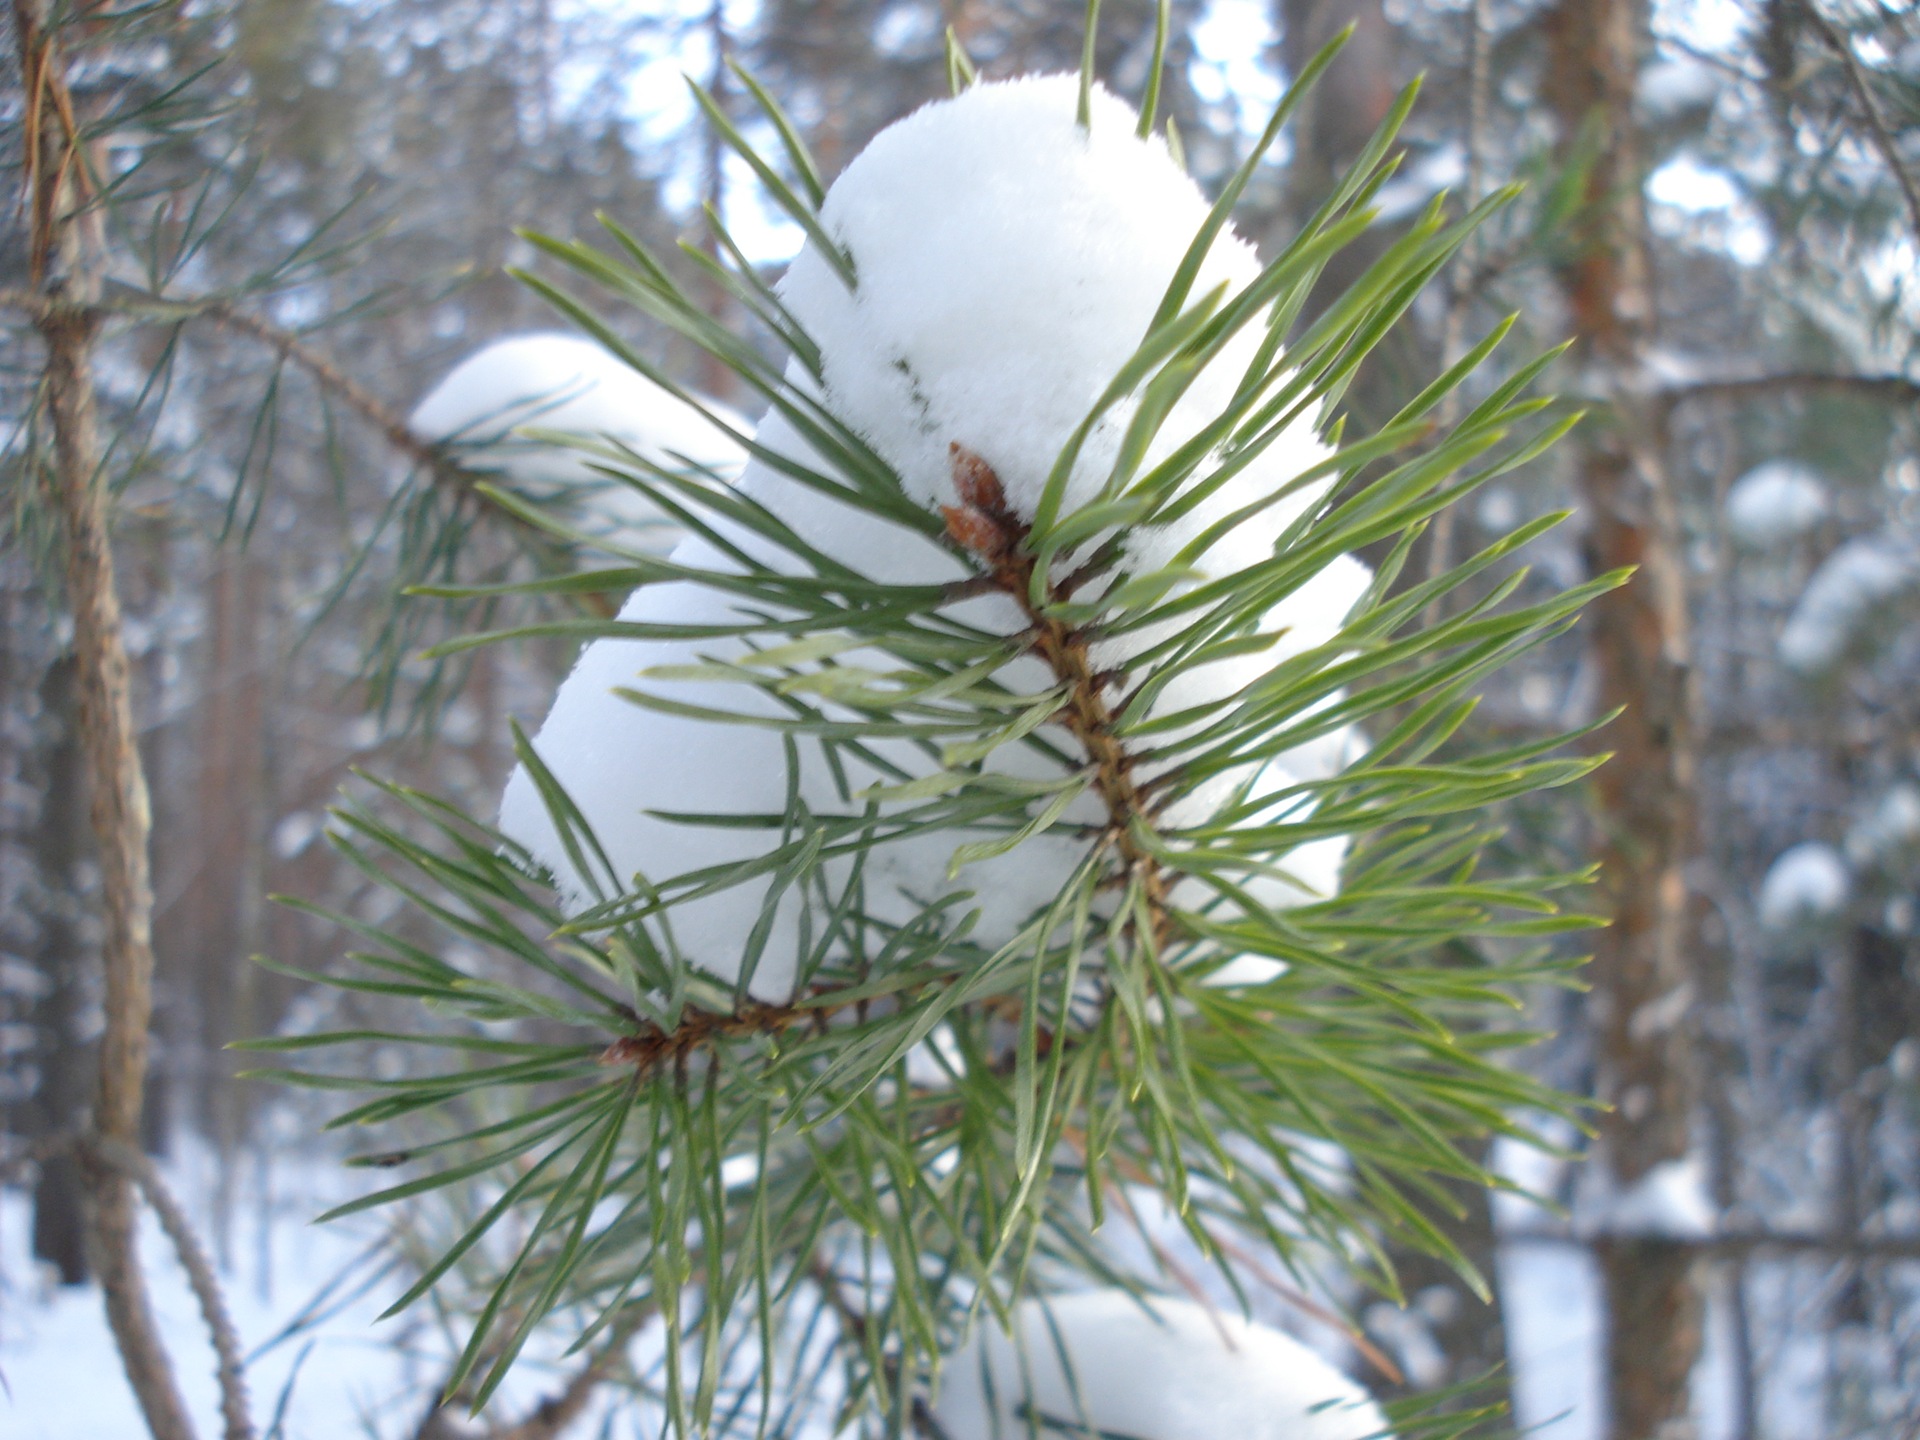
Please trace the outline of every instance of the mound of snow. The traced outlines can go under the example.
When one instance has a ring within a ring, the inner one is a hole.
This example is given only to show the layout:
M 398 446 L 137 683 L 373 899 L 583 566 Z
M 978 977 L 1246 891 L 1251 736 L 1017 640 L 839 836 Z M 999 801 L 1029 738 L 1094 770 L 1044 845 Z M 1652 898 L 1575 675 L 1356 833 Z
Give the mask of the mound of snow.
M 501 474 L 537 499 L 572 501 L 593 533 L 658 526 L 661 516 L 642 494 L 593 467 L 619 461 L 607 444 L 631 451 L 663 469 L 705 471 L 731 480 L 745 467 L 746 455 L 741 444 L 693 404 L 674 396 L 584 336 L 541 331 L 495 341 L 461 362 L 420 402 L 409 419 L 409 428 L 424 441 L 447 446 L 467 469 Z M 719 403 L 702 399 L 701 405 L 739 433 L 747 433 L 749 423 Z M 573 446 L 529 431 L 554 433 L 578 440 Z
M 897 471 L 907 494 L 930 510 L 955 499 L 950 445 L 973 449 L 996 470 L 1013 509 L 1028 516 L 1058 452 L 1140 341 L 1209 204 L 1159 141 L 1137 139 L 1132 110 L 1096 91 L 1090 133 L 1075 124 L 1077 80 L 1063 75 L 981 85 L 925 108 L 881 134 L 833 184 L 821 221 L 853 260 L 857 290 L 810 248 L 782 281 L 783 300 L 821 347 L 825 403 Z M 775 846 L 791 792 L 815 815 L 849 814 L 848 792 L 897 779 L 842 749 L 845 785 L 812 746 L 802 744 L 795 788 L 777 732 L 638 707 L 612 692 L 627 685 L 664 700 L 763 716 L 780 713 L 762 690 L 642 672 L 746 654 L 737 639 L 601 640 L 587 647 L 534 744 L 588 820 L 611 861 L 611 876 L 584 875 L 571 860 L 530 777 L 517 771 L 503 796 L 500 826 L 553 872 L 570 910 L 626 887 L 756 858 Z M 945 893 L 971 891 L 978 942 L 994 947 L 1061 892 L 1089 843 L 1057 829 L 947 877 L 957 838 L 949 831 L 892 837 L 869 854 L 862 878 L 865 913 L 899 924 Z M 738 488 L 825 554 L 885 583 L 940 584 L 969 574 L 955 553 L 915 531 L 849 507 L 756 460 Z M 1285 659 L 1331 640 L 1370 580 L 1365 565 L 1341 557 L 1277 603 L 1263 620 L 1269 649 L 1197 669 L 1160 695 L 1149 713 L 1162 716 L 1235 696 Z M 1129 536 L 1128 572 L 1159 568 L 1216 520 L 1281 487 L 1328 453 L 1305 418 L 1211 497 L 1177 522 Z M 673 906 L 672 940 L 691 963 L 727 981 L 737 979 L 771 882 L 760 879 Z M 1247 785 L 1256 799 L 1339 771 L 1356 741 L 1340 730 L 1248 771 L 1225 773 L 1165 812 L 1171 827 L 1204 822 Z M 1147 458 L 1153 464 L 1227 405 L 1259 343 L 1255 332 L 1200 374 Z M 1281 530 L 1327 487 L 1320 481 L 1226 532 L 1199 559 L 1202 572 L 1219 575 L 1269 558 Z M 622 619 L 689 626 L 737 621 L 736 601 L 713 586 L 681 582 L 644 587 L 628 601 Z M 1331 892 L 1345 843 L 1327 840 L 1288 857 L 1294 876 L 1257 878 L 1246 885 L 1263 903 L 1282 907 Z M 761 999 L 790 995 L 798 956 L 799 900 L 782 897 L 749 989 Z M 1067 491 L 1068 511 L 1092 498 L 1110 470 L 1130 413 L 1123 408 L 1089 438 Z M 1259 270 L 1252 249 L 1229 230 L 1214 243 L 1195 290 L 1244 287 Z M 1017 634 L 1027 623 L 1007 597 L 988 594 L 946 612 L 984 629 Z M 761 424 L 757 445 L 822 470 L 827 467 L 778 415 Z M 1059 765 L 1016 743 L 995 751 L 990 766 L 1021 778 L 1059 777 Z M 1165 628 L 1102 641 L 1091 653 L 1098 670 L 1117 668 L 1171 632 Z M 912 777 L 933 773 L 939 763 L 908 742 L 878 738 L 864 749 Z M 1054 680 L 1036 660 L 1021 659 L 996 677 L 1019 694 L 1043 695 Z M 674 554 L 686 565 L 726 572 L 739 563 L 702 538 L 688 538 Z M 727 531 L 737 546 L 771 568 L 793 570 L 801 563 L 754 536 Z M 688 815 L 773 816 L 771 827 L 702 823 Z M 1105 811 L 1084 794 L 1064 819 L 1098 825 Z M 836 662 L 891 670 L 887 657 L 856 652 Z M 823 871 L 830 886 L 847 877 L 845 862 L 830 859 Z
M 1737 480 L 1729 490 L 1726 505 L 1728 526 L 1734 538 L 1751 550 L 1766 550 L 1778 547 L 1807 533 L 1826 517 L 1829 508 L 1827 487 L 1819 475 L 1808 467 L 1791 461 L 1771 461 L 1755 467 Z
M 1888 621 L 1888 608 L 1908 599 L 1920 585 L 1920 568 L 1911 549 L 1881 535 L 1847 542 L 1831 554 L 1815 571 L 1789 617 L 1778 642 L 1778 656 L 1788 668 L 1808 677 L 1828 673 L 1851 653 L 1863 647 Z
M 1388 1435 L 1386 1418 L 1364 1390 L 1315 1353 L 1282 1332 L 1186 1302 L 1155 1298 L 1144 1301 L 1116 1289 L 1027 1301 L 1015 1310 L 1013 1338 L 989 1326 L 946 1360 L 934 1416 L 949 1440 L 1012 1440 L 1031 1435 L 1106 1434 L 1145 1440 L 1362 1440 Z
M 1808 841 L 1792 846 L 1777 857 L 1763 879 L 1757 904 L 1758 919 L 1765 928 L 1774 929 L 1802 926 L 1830 919 L 1844 908 L 1851 890 L 1851 874 L 1844 859 L 1832 845 L 1817 841 Z

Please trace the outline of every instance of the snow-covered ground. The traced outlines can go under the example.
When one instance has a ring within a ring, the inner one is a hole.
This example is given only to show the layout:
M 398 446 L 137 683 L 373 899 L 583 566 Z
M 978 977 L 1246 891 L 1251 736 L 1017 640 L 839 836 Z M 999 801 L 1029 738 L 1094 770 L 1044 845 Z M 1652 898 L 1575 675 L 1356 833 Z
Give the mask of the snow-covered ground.
M 378 1215 L 313 1226 L 312 1216 L 363 1189 L 364 1175 L 325 1158 L 267 1164 L 239 1161 L 245 1201 L 231 1211 L 220 1278 L 247 1360 L 246 1378 L 257 1433 L 265 1440 L 410 1440 L 426 1415 L 427 1398 L 446 1373 L 447 1352 L 422 1309 L 382 1323 L 375 1319 L 403 1286 L 386 1264 Z M 0 1437 L 10 1440 L 145 1440 L 146 1433 L 108 1330 L 98 1289 L 58 1287 L 30 1258 L 28 1197 L 14 1188 L 0 1193 Z M 141 1254 L 159 1322 L 199 1436 L 221 1435 L 213 1351 L 186 1277 L 149 1212 L 143 1215 Z M 163 1168 L 170 1187 L 181 1199 L 211 1251 L 214 1165 L 203 1148 L 190 1147 Z M 558 1386 L 555 1371 L 537 1359 L 508 1380 L 492 1413 L 515 1419 Z
M 267 1347 L 327 1286 L 346 1274 L 348 1291 L 379 1263 L 368 1255 L 380 1232 L 375 1225 L 309 1226 L 314 1200 L 292 1198 L 295 1179 L 338 1187 L 338 1178 L 282 1173 L 286 1199 L 251 1197 L 247 1213 L 233 1222 L 225 1293 L 243 1343 L 254 1350 L 246 1377 L 263 1433 L 291 1380 L 283 1436 L 342 1437 L 393 1432 L 377 1424 L 408 1377 L 408 1362 L 372 1324 L 392 1286 L 376 1286 L 311 1331 Z M 136 1440 L 146 1434 L 113 1346 L 97 1289 L 51 1286 L 29 1257 L 30 1209 L 24 1192 L 0 1192 L 0 1368 L 7 1386 L 0 1394 L 0 1433 L 14 1440 Z M 172 1348 L 179 1382 L 201 1435 L 220 1434 L 213 1354 L 203 1322 L 173 1251 L 148 1212 L 142 1217 L 141 1252 L 162 1332 Z M 168 1166 L 170 1181 L 184 1195 L 195 1195 L 199 1165 Z M 204 1230 L 206 1207 L 189 1205 Z
M 445 1352 L 406 1317 L 377 1324 L 374 1319 L 400 1286 L 394 1276 L 379 1274 L 377 1219 L 313 1226 L 308 1219 L 364 1177 L 324 1160 L 245 1168 L 249 1199 L 231 1220 L 223 1279 L 237 1328 L 251 1355 L 246 1376 L 263 1440 L 406 1440 L 417 1431 L 428 1395 L 445 1366 Z M 27 1198 L 11 1190 L 0 1197 L 0 1429 L 6 1440 L 144 1440 L 145 1434 L 106 1327 L 98 1291 L 54 1287 L 29 1259 Z M 1596 1440 L 1603 1433 L 1599 1270 L 1585 1248 L 1558 1240 L 1513 1240 L 1503 1248 L 1498 1278 L 1512 1357 L 1518 1428 L 1534 1440 Z M 1824 1349 L 1805 1309 L 1822 1293 L 1818 1277 L 1784 1265 L 1756 1270 L 1749 1288 L 1760 1374 L 1758 1401 L 1770 1434 L 1821 1434 Z M 219 1435 L 212 1353 L 199 1314 L 168 1244 L 148 1220 L 141 1240 L 155 1304 L 201 1435 Z M 1694 1381 L 1701 1440 L 1723 1440 L 1730 1434 L 1732 1359 L 1724 1285 L 1711 1285 L 1706 1352 Z M 169 1180 L 204 1230 L 210 1229 L 211 1164 L 203 1153 L 193 1153 L 166 1166 Z M 555 1372 L 531 1356 L 509 1382 L 492 1413 L 515 1418 L 556 1386 Z M 1540 1232 L 1547 1217 L 1503 1201 L 1502 1224 L 1512 1230 Z M 309 1326 L 295 1323 L 313 1309 L 325 1313 Z M 578 1434 L 601 1433 L 589 1422 Z

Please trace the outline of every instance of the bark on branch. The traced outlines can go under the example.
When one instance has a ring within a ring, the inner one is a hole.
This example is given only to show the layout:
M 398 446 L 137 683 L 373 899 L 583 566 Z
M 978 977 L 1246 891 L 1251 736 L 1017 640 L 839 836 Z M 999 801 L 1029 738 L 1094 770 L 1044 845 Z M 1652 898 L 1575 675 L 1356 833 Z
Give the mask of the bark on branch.
M 45 0 L 13 0 L 13 23 L 23 79 L 26 209 L 31 218 L 30 271 L 40 301 L 33 318 L 46 348 L 41 396 L 53 442 L 48 482 L 63 528 L 66 597 L 73 617 L 80 739 L 91 788 L 91 819 L 97 845 L 104 921 L 105 1020 L 94 1126 L 106 1142 L 137 1148 L 152 1007 L 151 889 L 148 850 L 151 809 L 132 716 L 129 667 L 110 541 L 109 504 L 92 367 L 99 293 L 96 196 L 66 73 L 67 58 Z M 192 1440 L 193 1431 L 150 1307 L 137 1252 L 133 1188 L 126 1175 L 92 1151 L 82 1153 L 89 1185 L 89 1229 L 112 1334 L 154 1440 Z
M 138 1185 L 174 1248 L 207 1325 L 216 1355 L 225 1440 L 252 1440 L 254 1433 L 244 1372 L 244 1352 L 212 1264 L 182 1206 L 165 1185 L 152 1161 L 137 1148 L 104 1136 L 88 1136 L 81 1139 L 81 1148 L 98 1164 L 112 1169 Z

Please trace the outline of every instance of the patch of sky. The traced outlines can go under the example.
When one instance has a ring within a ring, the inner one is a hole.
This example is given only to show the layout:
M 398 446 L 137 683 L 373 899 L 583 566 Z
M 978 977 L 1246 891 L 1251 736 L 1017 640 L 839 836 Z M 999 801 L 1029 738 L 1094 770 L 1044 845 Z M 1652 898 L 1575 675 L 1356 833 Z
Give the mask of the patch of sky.
M 705 197 L 705 156 L 703 126 L 687 81 L 710 83 L 714 69 L 712 7 L 708 0 L 566 0 L 555 17 L 561 22 L 605 29 L 610 41 L 601 54 L 562 67 L 556 99 L 563 108 L 581 105 L 611 85 L 618 97 L 614 107 L 642 152 L 659 158 L 662 201 L 676 214 L 692 217 Z M 720 210 L 737 244 L 756 263 L 781 265 L 799 251 L 803 232 L 770 203 L 743 162 L 729 153 L 723 169 Z M 748 34 L 758 19 L 759 0 L 726 0 L 721 15 L 724 31 L 735 36 Z M 778 150 L 770 127 L 749 122 L 735 109 L 744 133 L 766 154 Z
M 1646 194 L 1654 204 L 1653 224 L 1670 238 L 1692 241 L 1703 248 L 1723 251 L 1740 265 L 1753 266 L 1762 262 L 1771 250 L 1770 234 L 1763 218 L 1728 173 L 1682 153 L 1655 170 L 1646 183 Z
M 920 3 L 902 3 L 890 7 L 881 14 L 874 28 L 874 43 L 881 53 L 896 58 L 922 53 L 939 42 L 942 35 L 941 12 L 933 6 Z
M 1460 186 L 1466 179 L 1467 168 L 1464 149 L 1456 143 L 1448 142 L 1431 149 L 1412 161 L 1399 176 L 1382 187 L 1373 204 L 1383 220 L 1391 221 L 1408 217 L 1423 208 L 1437 192 Z
M 710 0 L 563 0 L 555 19 L 602 27 L 619 39 L 599 56 L 563 68 L 556 98 L 563 108 L 581 105 L 613 85 L 619 97 L 615 108 L 641 147 L 662 159 L 662 199 L 673 212 L 692 216 L 704 197 L 704 155 L 697 107 L 686 86 L 686 76 L 705 82 L 713 70 Z M 1285 87 L 1272 59 L 1276 36 L 1269 7 L 1261 0 L 1212 0 L 1192 32 L 1195 57 L 1189 79 L 1202 103 L 1226 109 L 1242 146 L 1256 139 Z M 741 250 L 757 263 L 778 267 L 794 257 L 804 240 L 800 228 L 769 202 L 742 162 L 730 156 L 723 177 L 722 215 Z M 914 50 L 929 42 L 924 32 L 936 14 L 924 5 L 900 4 L 881 15 L 875 43 L 889 53 Z M 726 0 L 724 27 L 735 35 L 749 34 L 758 17 L 759 0 Z M 778 147 L 768 127 L 742 124 L 747 137 L 769 152 Z M 1284 138 L 1271 159 L 1284 161 Z
M 1246 142 L 1258 136 L 1283 91 L 1283 80 L 1271 60 L 1276 37 L 1270 7 L 1259 0 L 1213 0 L 1191 32 L 1196 58 L 1189 77 L 1196 95 L 1207 105 L 1231 106 L 1236 130 Z
M 1742 4 L 1739 0 L 1655 0 L 1652 9 L 1652 28 L 1656 38 L 1671 40 L 1693 51 L 1719 55 L 1735 51 L 1745 44 L 1757 8 Z
M 1689 156 L 1680 156 L 1664 164 L 1649 177 L 1647 188 L 1648 196 L 1658 203 L 1672 206 L 1691 213 L 1731 209 L 1740 202 L 1740 194 L 1732 179 L 1723 171 L 1703 165 Z

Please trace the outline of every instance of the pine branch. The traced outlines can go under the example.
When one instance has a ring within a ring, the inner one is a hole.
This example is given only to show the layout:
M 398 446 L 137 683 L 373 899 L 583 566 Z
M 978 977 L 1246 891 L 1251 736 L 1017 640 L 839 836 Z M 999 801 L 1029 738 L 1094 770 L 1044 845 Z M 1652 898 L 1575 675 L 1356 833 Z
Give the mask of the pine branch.
M 1920 243 L 1920 185 L 1908 171 L 1865 70 L 1846 37 L 1837 30 L 1820 11 L 1817 0 L 1802 0 L 1801 8 L 1812 26 L 1843 67 L 1849 86 L 1860 105 L 1872 143 L 1891 173 L 1905 201 L 1915 241 Z
M 500 967 L 346 919 L 372 947 L 335 983 L 424 1002 L 459 1027 L 410 1034 L 358 1030 L 258 1042 L 252 1049 L 408 1044 L 456 1063 L 392 1079 L 282 1069 L 260 1073 L 324 1089 L 372 1090 L 338 1124 L 438 1114 L 453 1128 L 406 1158 L 435 1153 L 444 1163 L 342 1206 L 353 1212 L 496 1173 L 501 1195 L 395 1303 L 410 1304 L 511 1212 L 524 1218 L 451 1384 L 485 1369 L 483 1403 L 532 1327 L 560 1307 L 606 1312 L 644 1293 L 667 1323 L 668 1404 L 680 1424 L 712 1423 L 716 1358 L 748 1347 L 771 1385 L 775 1342 L 809 1261 L 846 1239 L 884 1247 L 868 1271 L 880 1298 L 841 1326 L 904 1417 L 962 1307 L 985 1293 L 997 1311 L 1031 1287 L 1036 1266 L 1117 1276 L 1092 1237 L 1135 1176 L 1167 1193 L 1204 1254 L 1232 1280 L 1242 1238 L 1289 1260 L 1339 1255 L 1389 1294 L 1379 1236 L 1408 1242 L 1472 1270 L 1426 1213 L 1437 1178 L 1489 1181 L 1462 1140 L 1571 1103 L 1490 1058 L 1527 1039 L 1495 1016 L 1519 985 L 1561 977 L 1545 938 L 1585 926 L 1554 894 L 1579 877 L 1475 878 L 1486 838 L 1473 816 L 1488 804 L 1570 781 L 1593 762 L 1549 757 L 1553 736 L 1458 760 L 1435 758 L 1471 708 L 1470 691 L 1493 667 L 1558 633 L 1619 575 L 1531 605 L 1507 604 L 1506 558 L 1555 521 L 1532 522 L 1443 573 L 1397 585 L 1412 540 L 1438 511 L 1505 470 L 1528 463 L 1563 430 L 1526 392 L 1549 356 L 1513 373 L 1438 437 L 1426 418 L 1499 343 L 1505 325 L 1412 399 L 1381 431 L 1286 467 L 1242 474 L 1286 435 L 1299 442 L 1504 190 L 1451 224 L 1437 205 L 1295 336 L 1326 257 L 1364 229 L 1406 96 L 1320 215 L 1243 288 L 1194 294 L 1236 191 L 1197 211 L 1195 236 L 1163 294 L 1156 320 L 1113 355 L 1100 397 L 1016 508 L 992 465 L 961 443 L 945 455 L 950 501 L 931 513 L 854 417 L 723 332 L 641 243 L 618 233 L 619 257 L 583 246 L 541 242 L 593 282 L 723 358 L 769 403 L 774 419 L 751 449 L 764 468 L 737 490 L 635 465 L 629 478 L 702 546 L 667 559 L 634 556 L 622 584 L 667 587 L 617 622 L 522 629 L 640 647 L 620 658 L 640 682 L 558 702 L 589 705 L 610 755 L 656 764 L 653 736 L 729 726 L 775 734 L 717 804 L 643 793 L 606 808 L 593 766 L 518 744 L 525 786 L 498 829 L 425 795 L 381 788 L 408 817 L 400 826 L 360 806 L 339 813 L 341 853 Z M 1349 892 L 1319 899 L 1294 874 L 1291 858 L 1318 840 L 1365 837 L 1350 853 Z M 975 573 L 955 582 L 950 561 L 881 570 L 887 526 L 901 537 L 944 538 Z M 1021 852 L 1048 878 L 1005 915 L 973 902 Z M 536 288 L 644 375 L 658 368 L 622 346 L 600 311 L 537 281 Z M 1089 494 L 1074 475 L 1097 425 L 1120 443 L 1108 478 Z M 475 599 L 603 584 L 602 576 L 446 591 Z M 1158 431 L 1205 368 L 1245 340 L 1201 391 L 1209 408 Z M 672 844 L 677 825 L 732 833 L 716 859 Z M 502 1093 L 508 1118 L 474 1126 L 457 1098 Z M 1463 956 L 1479 939 L 1538 937 L 1510 961 Z M 1473 601 L 1423 629 L 1418 619 L 1437 598 L 1474 585 Z M 1338 1144 L 1353 1161 L 1337 1180 L 1301 1137 Z M 1391 548 L 1371 587 L 1342 555 Z M 820 342 L 768 292 L 805 358 Z M 1379 727 L 1362 762 L 1341 756 L 1357 726 Z M 1272 966 L 1272 979 L 1226 978 L 1242 957 Z M 701 1349 L 701 1381 L 679 1369 L 682 1340 Z M 731 698 L 704 704 L 680 687 L 705 682 Z M 833 534 L 844 514 L 870 557 Z M 848 1301 L 827 1276 L 823 1313 Z
M 415 436 L 405 419 L 304 338 L 242 310 L 225 300 L 210 299 L 188 305 L 189 312 L 220 328 L 256 339 L 296 365 L 325 390 L 360 415 L 395 451 L 430 474 L 437 483 L 460 499 L 476 499 L 482 512 L 522 532 L 535 535 L 539 533 L 522 518 L 474 487 L 472 475 L 440 448 Z M 585 593 L 575 598 L 587 613 L 605 618 L 614 614 L 616 607 L 605 594 Z
M 816 1251 L 807 1262 L 806 1273 L 822 1296 L 827 1307 L 833 1314 L 842 1334 L 855 1350 L 863 1354 L 869 1353 L 872 1339 L 872 1328 L 868 1317 L 848 1299 L 828 1257 Z M 916 1391 L 907 1401 L 909 1423 L 922 1440 L 952 1440 L 933 1413 L 924 1396 Z M 883 1357 L 891 1383 L 899 1384 L 898 1363 L 893 1357 Z
M 1745 401 L 1790 394 L 1816 394 L 1846 396 L 1892 404 L 1920 402 L 1920 382 L 1905 376 L 1832 373 L 1808 371 L 1758 376 L 1717 378 L 1667 387 L 1654 392 L 1654 402 L 1668 412 L 1691 402 L 1718 399 Z
M 624 1358 L 629 1344 L 652 1315 L 651 1307 L 635 1305 L 610 1325 L 605 1339 L 585 1365 L 574 1374 L 558 1392 L 539 1401 L 524 1419 L 514 1424 L 488 1431 L 486 1440 L 554 1440 L 583 1416 L 595 1393 Z

